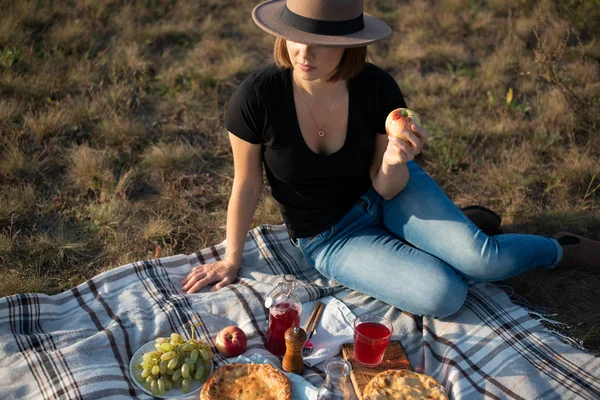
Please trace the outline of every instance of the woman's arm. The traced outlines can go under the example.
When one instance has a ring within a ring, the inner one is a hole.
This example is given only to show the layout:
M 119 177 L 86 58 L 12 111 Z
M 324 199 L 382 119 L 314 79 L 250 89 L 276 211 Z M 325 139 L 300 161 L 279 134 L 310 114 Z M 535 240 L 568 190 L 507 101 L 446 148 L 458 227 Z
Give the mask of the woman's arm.
M 234 167 L 234 179 L 227 212 L 226 237 L 226 253 L 223 259 L 214 263 L 195 266 L 190 273 L 182 282 L 183 290 L 192 294 L 208 284 L 216 283 L 212 290 L 217 290 L 235 281 L 240 267 L 246 238 L 258 201 L 262 187 L 262 145 L 249 143 L 229 133 L 233 153 Z
M 406 163 L 414 159 L 415 156 L 420 153 L 422 146 L 427 140 L 428 135 L 427 131 L 414 124 L 411 127 L 411 132 L 405 133 L 410 139 L 410 143 L 395 137 L 382 134 L 376 134 L 374 155 L 370 170 L 370 174 L 373 187 L 384 199 L 388 200 L 394 197 L 404 189 L 409 179 L 409 174 Z
M 251 144 L 229 133 L 230 140 L 233 152 L 234 168 L 234 178 L 232 190 L 228 205 L 227 216 L 226 234 L 227 246 L 225 259 L 239 268 L 247 234 L 255 211 L 262 188 L 262 145 Z

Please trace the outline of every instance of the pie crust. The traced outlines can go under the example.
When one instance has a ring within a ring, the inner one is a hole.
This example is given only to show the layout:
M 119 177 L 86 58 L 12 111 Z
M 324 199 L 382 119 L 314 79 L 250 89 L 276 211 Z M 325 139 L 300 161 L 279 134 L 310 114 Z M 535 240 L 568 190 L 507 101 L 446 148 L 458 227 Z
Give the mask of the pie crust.
M 203 386 L 200 395 L 200 400 L 275 400 L 292 400 L 291 382 L 288 377 L 276 368 L 269 364 L 227 364 L 218 368 L 208 379 Z
M 447 395 L 443 387 L 433 377 L 408 370 L 403 369 L 401 370 L 387 370 L 376 375 L 366 386 L 363 393 L 363 400 L 415 400 L 419 399 L 448 400 Z

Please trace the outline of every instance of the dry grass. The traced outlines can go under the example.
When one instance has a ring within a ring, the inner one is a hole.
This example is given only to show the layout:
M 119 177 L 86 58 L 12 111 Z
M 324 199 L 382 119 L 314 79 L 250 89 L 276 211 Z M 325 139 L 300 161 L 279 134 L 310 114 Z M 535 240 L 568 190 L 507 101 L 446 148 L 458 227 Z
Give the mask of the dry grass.
M 26 292 L 56 293 L 74 286 L 103 271 L 140 259 L 195 251 L 224 239 L 225 212 L 233 173 L 229 145 L 223 122 L 228 97 L 248 72 L 270 60 L 272 39 L 255 26 L 249 16 L 255 1 L 101 1 L 38 2 L 31 0 L 8 3 L 0 17 L 0 296 Z M 410 107 L 419 111 L 433 139 L 419 161 L 459 205 L 479 203 L 502 213 L 505 231 L 550 234 L 561 229 L 574 229 L 600 239 L 600 122 L 599 13 L 596 0 L 523 2 L 519 0 L 466 1 L 368 0 L 365 7 L 394 27 L 392 39 L 370 47 L 369 59 L 395 75 Z M 568 332 L 584 340 L 588 347 L 600 351 L 600 319 L 594 301 L 600 293 L 598 277 L 573 271 L 533 271 L 508 281 L 528 302 L 548 307 L 573 328 Z M 265 191 L 252 225 L 282 222 L 276 205 Z

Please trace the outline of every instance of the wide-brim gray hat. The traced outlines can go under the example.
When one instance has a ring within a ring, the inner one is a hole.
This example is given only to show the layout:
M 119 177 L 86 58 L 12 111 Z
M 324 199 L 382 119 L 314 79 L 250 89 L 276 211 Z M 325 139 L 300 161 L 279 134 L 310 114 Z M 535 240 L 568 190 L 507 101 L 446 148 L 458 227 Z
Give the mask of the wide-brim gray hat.
M 363 12 L 363 0 L 269 0 L 256 6 L 252 13 L 253 20 L 260 28 L 277 37 L 302 44 L 338 47 L 359 47 L 374 43 L 390 36 L 392 32 L 391 28 L 382 20 Z

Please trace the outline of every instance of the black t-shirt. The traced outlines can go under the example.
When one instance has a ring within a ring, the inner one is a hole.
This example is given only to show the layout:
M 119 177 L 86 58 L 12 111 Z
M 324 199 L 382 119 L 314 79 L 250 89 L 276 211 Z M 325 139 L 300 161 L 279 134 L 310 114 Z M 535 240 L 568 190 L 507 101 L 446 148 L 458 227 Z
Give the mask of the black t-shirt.
M 390 111 L 399 107 L 406 107 L 402 94 L 394 78 L 374 65 L 366 63 L 362 71 L 348 82 L 349 98 L 349 108 L 346 140 L 341 149 L 330 155 L 316 154 L 308 147 L 299 128 L 294 102 L 292 73 L 291 69 L 282 69 L 272 64 L 254 71 L 246 77 L 231 97 L 226 115 L 226 127 L 229 132 L 250 143 L 263 145 L 263 162 L 274 199 L 278 202 L 284 221 L 291 237 L 307 237 L 316 235 L 337 222 L 371 185 L 369 170 L 374 152 L 375 134 L 385 134 L 385 120 Z

